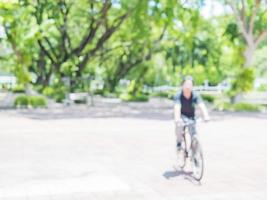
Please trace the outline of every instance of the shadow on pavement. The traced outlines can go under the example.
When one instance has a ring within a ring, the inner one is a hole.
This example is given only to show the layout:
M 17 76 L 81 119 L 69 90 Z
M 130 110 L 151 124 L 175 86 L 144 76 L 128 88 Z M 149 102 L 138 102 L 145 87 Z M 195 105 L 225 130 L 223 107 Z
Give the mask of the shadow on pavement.
M 186 180 L 187 180 L 195 185 L 201 185 L 201 182 L 196 181 L 192 175 L 192 172 L 188 172 L 181 170 L 175 170 L 171 171 L 166 171 L 163 175 L 166 179 L 171 180 L 169 179 L 177 177 L 181 177 Z

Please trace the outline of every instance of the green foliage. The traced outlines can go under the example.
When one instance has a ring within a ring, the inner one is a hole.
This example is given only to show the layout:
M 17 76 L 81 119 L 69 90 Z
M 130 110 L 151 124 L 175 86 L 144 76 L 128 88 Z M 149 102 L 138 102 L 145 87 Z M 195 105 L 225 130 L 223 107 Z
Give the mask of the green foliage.
M 78 99 L 74 101 L 74 103 L 79 104 L 86 104 L 87 103 L 87 99 L 85 98 L 81 99 Z
M 267 91 L 267 84 L 262 84 L 258 89 L 258 91 L 265 92 Z
M 139 83 L 135 80 L 131 81 L 131 82 L 127 89 L 127 93 L 133 95 L 135 95 L 137 93 L 141 93 L 142 91 L 142 87 L 143 85 Z
M 6 58 L 9 62 L 9 71 L 13 72 L 16 76 L 20 84 L 28 84 L 31 80 L 29 72 L 29 67 L 37 51 L 35 42 L 37 37 L 32 32 L 37 28 L 35 23 L 31 19 L 31 12 L 33 11 L 31 7 L 24 6 L 20 6 L 17 1 L 0 3 L 0 22 L 2 27 L 4 27 L 6 36 L 5 40 L 9 43 L 8 49 L 9 47 L 13 52 L 7 55 L 6 54 Z M 25 27 L 31 27 L 30 29 Z
M 232 88 L 231 89 L 228 93 L 229 97 L 233 97 L 237 95 L 237 94 L 244 93 L 251 91 L 253 89 L 253 85 L 255 77 L 255 73 L 253 68 L 242 68 L 235 78 L 232 84 Z
M 61 71 L 65 76 L 74 77 L 76 76 L 76 73 L 79 69 L 77 65 L 78 63 L 78 59 L 72 59 L 72 60 L 64 62 L 61 67 Z
M 233 42 L 235 41 L 233 40 L 240 38 L 241 36 L 240 32 L 239 31 L 236 23 L 229 23 L 226 28 L 224 35 L 228 37 L 229 37 L 230 41 Z
M 45 107 L 47 106 L 47 102 L 45 98 L 41 96 L 32 96 L 30 99 L 30 105 L 34 107 L 34 108 L 39 107 Z
M 64 102 L 62 101 L 66 98 L 65 97 L 67 91 L 64 85 L 57 83 L 59 84 L 54 84 L 53 86 L 44 88 L 42 92 L 42 94 L 43 94 L 48 97 L 52 98 L 57 102 Z
M 152 93 L 151 96 L 156 97 L 169 98 L 167 99 L 173 100 L 175 95 L 176 95 L 176 92 L 174 91 L 168 91 L 164 92 L 160 92 Z
M 233 109 L 236 111 L 261 111 L 262 109 L 262 107 L 261 106 L 247 103 L 238 103 L 233 105 Z
M 15 100 L 14 105 L 16 107 L 31 107 L 35 108 L 40 107 L 46 107 L 47 105 L 46 99 L 44 97 L 40 96 L 33 96 L 22 95 L 18 96 Z
M 61 103 L 65 97 L 66 92 L 82 92 L 89 91 L 88 85 L 79 83 L 80 78 L 89 76 L 104 82 L 104 89 L 94 93 L 110 97 L 118 97 L 122 93 L 125 99 L 133 99 L 137 97 L 143 98 L 142 88 L 144 84 L 149 86 L 168 85 L 178 85 L 183 75 L 189 74 L 193 76 L 197 85 L 202 84 L 208 78 L 210 85 L 215 85 L 230 76 L 234 78 L 233 87 L 229 94 L 230 98 L 241 92 L 246 92 L 251 90 L 255 72 L 250 71 L 251 69 L 239 69 L 244 62 L 243 54 L 245 45 L 233 15 L 228 13 L 208 20 L 202 16 L 200 9 L 204 1 L 190 1 L 162 0 L 134 0 L 108 1 L 69 0 L 63 1 L 59 0 L 33 1 L 21 0 L 0 2 L 0 24 L 5 28 L 6 36 L 0 40 L 6 48 L 12 50 L 4 58 L 0 55 L 1 65 L 16 75 L 19 84 L 26 85 L 31 83 L 38 87 L 33 88 L 44 88 L 41 93 Z M 263 8 L 259 8 L 255 21 L 255 34 L 265 30 L 267 21 Z M 119 82 L 123 79 L 135 80 L 126 91 L 118 91 Z M 63 76 L 72 79 L 71 89 L 59 82 Z M 249 6 L 245 13 L 248 18 L 251 14 L 253 1 L 247 1 Z M 157 93 L 152 95 L 172 98 L 172 94 Z M 207 101 L 214 101 L 208 96 Z M 266 53 L 262 53 L 265 61 Z M 56 77 L 57 83 L 52 80 Z
M 16 85 L 12 90 L 13 93 L 24 93 L 25 91 L 25 87 L 22 85 Z
M 45 88 L 44 88 L 42 92 L 43 94 L 44 95 L 51 98 L 51 96 L 52 98 L 55 93 L 54 89 L 51 87 L 47 87 Z
M 205 69 L 202 65 L 198 65 L 193 68 L 189 66 L 187 66 L 187 67 L 183 69 L 183 74 L 185 75 L 189 75 L 193 76 L 194 80 L 196 85 L 201 85 L 205 82 L 203 81 L 206 80 Z
M 15 100 L 14 106 L 15 105 L 17 107 L 27 107 L 29 104 L 29 97 L 25 95 L 20 95 L 22 96 L 18 96 Z
M 53 97 L 55 101 L 59 103 L 63 102 L 63 101 L 65 98 L 65 94 L 63 93 L 58 93 L 53 96 Z
M 142 89 L 143 85 L 142 84 L 140 85 L 134 80 L 135 81 L 131 81 L 130 85 L 128 87 L 126 92 L 121 94 L 120 97 L 121 100 L 126 101 L 138 101 L 136 102 L 148 101 L 149 99 L 148 95 L 147 94 L 143 94 Z
M 98 89 L 94 91 L 94 95 L 99 95 L 104 96 L 105 90 L 101 89 Z
M 255 53 L 253 64 L 257 69 L 256 73 L 256 77 L 267 77 L 267 61 L 266 57 L 267 53 L 267 41 L 266 39 L 266 43 L 263 47 L 263 48 L 258 49 Z
M 217 109 L 221 110 L 222 111 L 227 111 L 244 112 L 259 112 L 263 110 L 264 109 L 263 106 L 247 103 L 234 103 L 236 104 L 226 103 L 225 102 L 218 105 L 217 104 Z
M 115 98 L 119 97 L 119 94 L 117 93 L 112 93 L 106 90 L 105 90 L 102 95 L 104 97 L 111 98 Z
M 202 99 L 205 101 L 209 102 L 210 103 L 214 103 L 216 99 L 216 97 L 212 95 L 205 94 L 201 94 Z
M 121 100 L 129 102 L 145 102 L 149 100 L 149 99 L 148 95 L 140 94 L 140 93 L 136 95 L 124 94 L 123 93 L 120 97 Z

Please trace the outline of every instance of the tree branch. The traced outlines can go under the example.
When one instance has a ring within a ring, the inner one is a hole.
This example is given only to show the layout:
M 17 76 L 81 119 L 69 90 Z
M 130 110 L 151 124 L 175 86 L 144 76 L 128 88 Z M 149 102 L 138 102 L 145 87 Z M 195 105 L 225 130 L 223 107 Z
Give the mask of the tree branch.
M 63 24 L 58 28 L 62 36 L 61 39 L 61 49 L 63 54 L 62 59 L 63 62 L 67 60 L 68 56 L 68 55 L 72 49 L 71 41 L 69 37 L 67 29 L 68 17 L 69 12 L 72 5 L 73 4 L 69 4 L 69 7 L 67 4 L 65 1 L 65 0 L 60 3 L 62 3 L 62 7 L 60 9 L 60 13 L 62 14 L 63 18 Z M 68 49 L 67 47 L 68 44 Z
M 246 30 L 247 33 L 248 31 L 248 27 L 245 16 L 245 10 L 246 8 L 244 0 L 241 0 L 241 2 L 242 6 L 240 12 L 240 17 L 243 22 L 244 26 Z
M 242 21 L 242 19 L 239 14 L 239 12 L 236 6 L 235 7 L 235 3 L 231 0 L 227 0 L 227 2 L 233 11 L 234 13 L 235 19 L 236 17 L 238 27 L 239 27 L 241 32 L 243 36 L 247 42 L 248 43 L 250 43 L 250 39 L 246 29 L 246 27 L 244 23 L 244 21 Z
M 265 30 L 261 32 L 255 41 L 255 46 L 257 47 L 263 40 L 267 38 L 267 30 Z
M 130 45 L 131 44 L 124 45 L 120 44 L 122 45 L 113 46 L 115 47 L 105 49 L 105 50 L 100 52 L 100 53 L 94 55 L 99 56 L 103 56 L 103 54 L 107 54 L 117 49 L 119 49 L 125 47 L 129 47 Z
M 255 0 L 255 2 L 253 8 L 252 14 L 250 18 L 249 27 L 249 34 L 252 35 L 253 35 L 254 26 L 255 20 L 256 15 L 259 8 L 260 2 L 259 0 Z
M 103 46 L 104 42 L 108 40 L 111 36 L 119 27 L 127 17 L 129 14 L 129 12 L 128 12 L 113 21 L 118 23 L 114 25 L 106 30 L 104 34 L 99 38 L 95 47 L 86 53 L 83 60 L 79 65 L 79 70 L 83 70 L 85 66 L 88 61 L 90 56 L 95 55 L 96 52 Z
M 50 60 L 51 60 L 52 64 L 56 65 L 57 64 L 55 60 L 54 59 L 46 49 L 42 43 L 41 40 L 39 40 L 37 41 L 39 46 L 41 49 Z
M 54 57 L 57 58 L 58 56 L 55 49 L 50 41 L 47 37 L 44 37 L 44 39 L 48 45 L 51 50 Z M 51 54 L 51 56 L 52 56 L 52 55 Z
M 104 4 L 101 10 L 101 15 L 97 21 L 93 17 L 91 22 L 88 30 L 89 30 L 88 34 L 86 34 L 80 43 L 71 53 L 72 54 L 76 54 L 78 57 L 82 51 L 83 51 L 87 44 L 91 42 L 94 38 L 97 31 L 100 27 L 104 20 L 104 19 L 107 15 L 107 13 L 111 6 L 110 0 L 105 0 Z M 93 9 L 93 2 L 91 5 L 91 9 Z

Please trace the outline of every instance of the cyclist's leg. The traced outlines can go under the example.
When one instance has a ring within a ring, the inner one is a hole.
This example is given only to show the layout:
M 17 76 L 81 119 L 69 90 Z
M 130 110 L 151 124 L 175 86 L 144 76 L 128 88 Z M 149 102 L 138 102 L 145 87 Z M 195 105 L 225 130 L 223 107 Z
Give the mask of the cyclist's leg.
M 175 126 L 176 142 L 177 158 L 177 162 L 180 169 L 184 168 L 185 164 L 185 152 L 183 148 L 183 140 L 184 140 L 183 138 L 184 128 L 183 124 L 176 124 Z
M 176 144 L 177 150 L 180 150 L 181 148 L 181 146 L 184 128 L 182 124 L 175 124 L 175 128 L 176 140 Z
M 184 121 L 187 117 L 183 115 L 181 115 L 182 120 L 183 122 L 179 124 L 176 124 L 175 131 L 177 140 L 176 142 L 177 150 L 180 150 L 181 148 L 181 144 L 183 140 L 183 136 L 185 129 L 185 127 L 183 123 Z
M 193 124 L 192 124 L 188 127 L 189 129 L 190 134 L 191 134 L 193 144 L 192 142 L 192 147 L 195 151 L 195 145 L 197 144 L 194 144 L 194 140 L 195 142 L 194 138 L 196 138 L 198 140 L 196 127 L 196 123 Z
M 197 136 L 196 123 L 192 123 L 194 124 L 190 124 L 188 128 L 189 128 L 189 131 L 192 136 Z

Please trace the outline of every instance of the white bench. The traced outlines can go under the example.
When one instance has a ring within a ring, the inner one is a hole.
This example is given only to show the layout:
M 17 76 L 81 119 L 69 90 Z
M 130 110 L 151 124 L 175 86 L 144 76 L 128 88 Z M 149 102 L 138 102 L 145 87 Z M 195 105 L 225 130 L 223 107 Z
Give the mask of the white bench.
M 89 96 L 88 93 L 71 93 L 69 94 L 69 98 L 71 101 L 82 100 L 87 100 L 88 96 Z
M 67 100 L 67 104 L 74 103 L 76 101 L 85 101 L 88 105 L 89 103 L 90 102 L 92 103 L 90 104 L 93 105 L 93 98 L 89 93 L 83 92 L 79 92 L 81 93 L 69 93 Z M 89 97 L 90 99 L 91 101 L 90 100 L 89 102 Z

